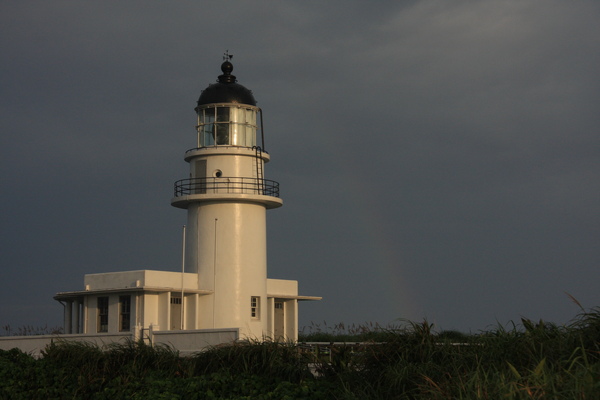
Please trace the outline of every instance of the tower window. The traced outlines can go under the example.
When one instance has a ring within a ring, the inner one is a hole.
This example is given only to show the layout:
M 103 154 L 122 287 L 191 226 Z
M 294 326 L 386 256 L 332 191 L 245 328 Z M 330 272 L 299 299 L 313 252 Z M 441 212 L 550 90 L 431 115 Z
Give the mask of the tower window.
M 119 296 L 119 331 L 129 331 L 131 324 L 131 296 L 127 295 L 128 296 Z
M 109 297 L 97 297 L 97 332 L 108 332 L 108 321 L 109 301 Z
M 251 298 L 251 317 L 254 319 L 260 319 L 260 297 L 254 296 L 252 297 Z

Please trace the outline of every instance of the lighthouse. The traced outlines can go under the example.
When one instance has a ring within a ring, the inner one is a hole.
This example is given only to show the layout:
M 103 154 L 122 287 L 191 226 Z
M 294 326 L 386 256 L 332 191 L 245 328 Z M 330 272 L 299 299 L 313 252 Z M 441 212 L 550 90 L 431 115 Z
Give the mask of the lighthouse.
M 187 210 L 185 249 L 185 270 L 197 274 L 199 288 L 212 294 L 202 297 L 200 304 L 199 328 L 219 328 L 239 326 L 250 335 L 260 337 L 269 331 L 267 314 L 264 310 L 267 306 L 267 251 L 266 210 L 283 206 L 277 182 L 265 179 L 265 164 L 271 159 L 264 147 L 265 140 L 262 128 L 262 114 L 251 91 L 237 82 L 230 59 L 227 55 L 216 83 L 210 84 L 200 95 L 195 109 L 197 116 L 197 127 L 196 147 L 186 151 L 184 159 L 190 166 L 190 177 L 176 182 L 171 205 Z
M 66 335 L 80 336 L 90 341 L 105 343 L 131 337 L 146 340 L 153 344 L 164 343 L 183 351 L 194 352 L 206 346 L 242 339 L 298 340 L 298 301 L 321 300 L 320 296 L 299 296 L 297 280 L 268 279 L 267 274 L 267 211 L 283 206 L 278 183 L 265 178 L 265 165 L 271 160 L 265 146 L 262 112 L 251 91 L 236 81 L 230 55 L 226 53 L 217 80 L 202 91 L 195 107 L 196 123 L 193 147 L 185 152 L 184 159 L 189 165 L 189 177 L 175 182 L 171 205 L 187 211 L 183 248 L 182 267 L 180 271 L 142 269 L 85 275 L 83 290 L 60 292 L 53 297 L 64 306 L 64 328 Z

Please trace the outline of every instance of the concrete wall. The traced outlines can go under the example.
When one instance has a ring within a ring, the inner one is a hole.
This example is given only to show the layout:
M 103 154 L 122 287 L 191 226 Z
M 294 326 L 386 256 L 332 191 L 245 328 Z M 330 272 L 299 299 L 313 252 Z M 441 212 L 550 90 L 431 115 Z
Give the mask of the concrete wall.
M 176 348 L 183 355 L 188 355 L 192 353 L 197 352 L 212 346 L 216 346 L 225 343 L 232 343 L 239 339 L 239 329 L 235 328 L 229 329 L 215 329 L 193 330 L 167 331 L 159 331 L 153 332 L 151 336 L 153 345 L 167 345 Z
M 128 339 L 132 339 L 134 335 L 128 334 L 101 334 L 97 335 L 75 334 L 70 335 L 47 335 L 0 337 L 0 350 L 9 350 L 13 348 L 19 348 L 24 352 L 32 354 L 35 358 L 41 356 L 41 351 L 53 342 L 57 342 L 62 340 L 69 341 L 86 342 L 102 346 L 117 342 L 124 342 Z
M 239 329 L 210 329 L 206 330 L 172 331 L 160 331 L 144 330 L 144 337 L 147 337 L 152 345 L 167 345 L 179 350 L 182 355 L 186 355 L 204 350 L 208 347 L 233 342 L 239 339 Z M 20 336 L 0 337 L 0 350 L 8 350 L 17 348 L 36 357 L 40 357 L 42 351 L 53 342 L 64 341 L 72 341 L 92 343 L 102 347 L 114 343 L 124 343 L 128 340 L 134 340 L 133 334 L 108 334 L 103 334 L 92 335 L 84 334 L 58 335 Z
M 277 297 L 277 295 L 296 296 L 298 295 L 298 281 L 292 280 L 271 279 L 267 279 L 267 292 L 269 296 Z

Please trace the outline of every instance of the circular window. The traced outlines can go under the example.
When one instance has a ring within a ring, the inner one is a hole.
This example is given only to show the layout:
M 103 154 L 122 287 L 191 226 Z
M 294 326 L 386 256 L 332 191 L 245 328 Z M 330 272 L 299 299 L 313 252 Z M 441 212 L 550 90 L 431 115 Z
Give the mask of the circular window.
M 213 174 L 215 176 L 213 177 L 220 178 L 222 175 L 222 171 L 218 169 L 216 170 L 215 170 Z

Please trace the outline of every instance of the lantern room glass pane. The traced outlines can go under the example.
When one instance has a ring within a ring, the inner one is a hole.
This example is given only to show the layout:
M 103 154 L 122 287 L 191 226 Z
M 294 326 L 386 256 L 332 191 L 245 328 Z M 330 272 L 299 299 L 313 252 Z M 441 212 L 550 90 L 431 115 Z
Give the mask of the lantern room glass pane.
M 256 125 L 256 111 L 249 109 L 247 109 L 245 114 L 246 114 L 245 118 L 245 122 L 251 125 L 257 126 Z
M 240 128 L 240 125 L 236 123 L 231 123 L 230 129 L 231 127 L 231 133 L 230 137 L 231 141 L 231 145 L 238 146 L 242 146 L 245 144 L 241 143 L 244 141 L 240 138 L 239 132 Z
M 239 122 L 243 123 L 245 118 L 244 114 L 243 109 L 235 108 L 231 108 L 229 111 L 230 115 L 229 116 L 229 121 L 233 123 L 239 123 Z
M 240 115 L 243 120 L 244 114 L 243 116 L 242 110 L 236 107 L 230 109 L 230 144 L 236 146 L 243 146 L 243 140 L 240 139 L 239 134 L 239 125 Z
M 217 107 L 216 120 L 218 122 L 229 122 L 230 118 L 229 120 L 230 112 L 229 114 L 230 109 L 227 107 Z
M 203 128 L 203 132 L 202 136 L 201 147 L 208 146 L 213 146 L 214 144 L 214 135 L 213 133 L 214 125 L 212 124 L 208 125 L 204 125 Z
M 213 135 L 215 116 L 215 108 L 208 108 L 203 110 L 199 113 L 200 121 L 199 125 L 200 137 L 200 147 L 210 146 L 214 146 L 214 133 Z
M 252 147 L 256 145 L 256 111 L 251 109 L 245 109 L 245 116 L 246 130 L 245 128 L 246 143 L 248 147 Z
M 216 133 L 215 141 L 217 145 L 229 145 L 230 143 L 229 127 L 230 115 L 228 107 L 217 107 L 216 119 L 215 128 L 215 135 Z
M 251 147 L 255 145 L 255 144 L 252 138 L 252 133 L 255 129 L 248 125 L 245 125 L 241 127 L 241 128 L 244 138 L 244 142 L 246 143 L 247 147 Z
M 225 123 L 221 123 L 219 124 L 215 124 L 213 132 L 213 135 L 215 135 L 215 141 L 216 145 L 226 145 L 230 144 L 229 141 L 230 137 L 229 132 L 229 124 Z

